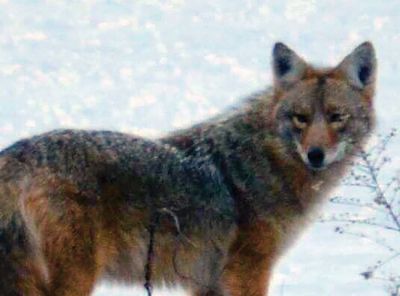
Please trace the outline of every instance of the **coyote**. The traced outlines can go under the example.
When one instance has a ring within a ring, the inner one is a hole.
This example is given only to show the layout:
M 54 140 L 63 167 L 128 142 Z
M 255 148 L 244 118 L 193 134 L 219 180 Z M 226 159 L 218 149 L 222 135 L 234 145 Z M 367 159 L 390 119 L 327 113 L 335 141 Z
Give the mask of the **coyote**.
M 343 175 L 353 156 L 363 145 L 374 127 L 373 97 L 376 72 L 376 60 L 372 43 L 364 42 L 334 68 L 312 67 L 283 43 L 276 43 L 272 51 L 273 87 L 253 95 L 231 111 L 204 122 L 153 140 L 111 131 L 57 130 L 22 140 L 0 152 L 0 295 L 57 296 L 90 295 L 97 281 L 114 281 L 127 284 L 145 282 L 149 290 L 151 284 L 180 285 L 196 296 L 226 295 L 235 296 L 261 296 L 266 294 L 273 266 L 309 219 L 311 213 Z

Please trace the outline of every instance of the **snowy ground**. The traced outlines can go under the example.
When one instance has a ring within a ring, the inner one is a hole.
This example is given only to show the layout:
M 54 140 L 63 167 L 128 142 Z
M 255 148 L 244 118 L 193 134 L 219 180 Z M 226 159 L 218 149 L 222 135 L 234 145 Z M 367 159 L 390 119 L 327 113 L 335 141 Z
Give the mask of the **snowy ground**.
M 399 4 L 398 0 L 376 1 L 339 0 L 335 1 L 298 0 L 274 1 L 248 0 L 230 0 L 208 1 L 201 0 L 75 1 L 0 0 L 0 147 L 4 147 L 19 138 L 56 128 L 67 127 L 119 130 L 152 136 L 201 120 L 219 112 L 245 95 L 264 87 L 270 83 L 270 53 L 273 43 L 278 40 L 285 42 L 310 61 L 332 65 L 365 39 L 372 40 L 377 49 L 379 62 L 379 85 L 376 103 L 380 132 L 400 125 L 399 74 L 400 33 Z M 276 270 L 271 295 L 282 296 L 321 296 L 346 295 L 381 296 L 386 295 L 379 282 L 365 282 L 358 274 L 382 251 L 371 243 L 333 234 L 331 225 L 315 224 L 281 262 Z M 144 295 L 144 290 L 101 286 L 95 292 L 95 296 L 116 295 Z M 180 291 L 160 291 L 156 295 L 185 295 Z M 399 156 L 395 156 L 393 169 L 399 169 Z

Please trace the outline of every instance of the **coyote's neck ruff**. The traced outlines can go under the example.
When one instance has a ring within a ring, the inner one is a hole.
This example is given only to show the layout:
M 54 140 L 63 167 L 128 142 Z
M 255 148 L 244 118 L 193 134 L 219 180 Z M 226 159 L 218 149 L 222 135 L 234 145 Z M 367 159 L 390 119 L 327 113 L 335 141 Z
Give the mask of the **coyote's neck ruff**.
M 67 130 L 51 132 L 18 142 L 0 153 L 0 295 L 89 295 L 98 279 L 123 281 L 129 283 L 144 281 L 146 273 L 156 283 L 181 284 L 197 295 L 261 296 L 266 293 L 273 265 L 307 219 L 309 213 L 343 174 L 352 157 L 366 140 L 374 125 L 373 99 L 376 68 L 374 50 L 370 43 L 361 44 L 336 67 L 323 69 L 310 66 L 285 45 L 277 43 L 273 52 L 274 85 L 271 89 L 254 95 L 230 113 L 153 141 L 120 133 Z

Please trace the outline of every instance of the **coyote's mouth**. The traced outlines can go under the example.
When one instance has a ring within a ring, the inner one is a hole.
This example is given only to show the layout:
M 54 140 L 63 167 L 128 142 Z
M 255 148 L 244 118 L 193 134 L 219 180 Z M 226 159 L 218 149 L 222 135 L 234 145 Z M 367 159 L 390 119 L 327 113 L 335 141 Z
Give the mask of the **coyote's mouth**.
M 325 169 L 329 167 L 333 163 L 341 161 L 345 157 L 346 144 L 345 142 L 341 142 L 335 146 L 331 148 L 326 149 L 326 148 L 314 146 L 307 149 L 304 149 L 300 143 L 296 142 L 297 151 L 301 157 L 301 158 L 308 168 L 315 171 L 320 171 Z

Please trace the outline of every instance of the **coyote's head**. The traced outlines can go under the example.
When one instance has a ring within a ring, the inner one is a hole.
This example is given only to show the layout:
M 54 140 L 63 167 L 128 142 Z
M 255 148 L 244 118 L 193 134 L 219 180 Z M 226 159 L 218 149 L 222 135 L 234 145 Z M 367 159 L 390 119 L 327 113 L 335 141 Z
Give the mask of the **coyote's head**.
M 277 43 L 273 50 L 274 92 L 274 97 L 272 119 L 279 135 L 295 155 L 299 155 L 301 159 L 311 170 L 321 170 L 340 160 L 356 146 L 361 144 L 374 126 L 373 98 L 376 73 L 376 61 L 374 49 L 371 43 L 367 42 L 360 45 L 340 62 L 338 66 L 331 68 L 316 68 L 308 64 L 293 51 L 281 43 Z

